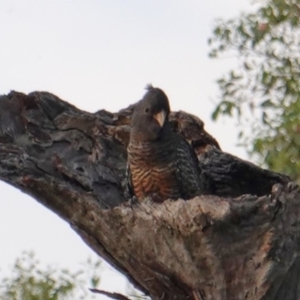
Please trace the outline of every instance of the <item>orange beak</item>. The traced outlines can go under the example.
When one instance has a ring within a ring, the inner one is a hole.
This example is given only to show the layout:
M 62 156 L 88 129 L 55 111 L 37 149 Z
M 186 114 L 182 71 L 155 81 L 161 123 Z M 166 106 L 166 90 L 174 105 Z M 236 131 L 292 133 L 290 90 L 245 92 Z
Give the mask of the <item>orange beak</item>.
M 159 123 L 160 127 L 163 127 L 166 117 L 166 113 L 165 110 L 161 110 L 161 111 L 153 116 L 157 121 Z

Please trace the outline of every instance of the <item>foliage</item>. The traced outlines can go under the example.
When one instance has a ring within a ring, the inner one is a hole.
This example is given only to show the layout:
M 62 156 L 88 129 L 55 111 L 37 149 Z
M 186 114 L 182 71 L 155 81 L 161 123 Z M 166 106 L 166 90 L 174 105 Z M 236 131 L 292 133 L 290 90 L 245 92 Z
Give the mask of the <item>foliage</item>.
M 92 299 L 95 297 L 86 289 L 90 287 L 96 288 L 101 279 L 94 273 L 94 270 L 99 269 L 100 261 L 93 262 L 90 258 L 85 265 L 85 268 L 75 272 L 64 269 L 59 270 L 59 269 L 49 266 L 46 268 L 41 266 L 39 262 L 35 257 L 34 252 L 25 252 L 18 258 L 17 258 L 12 268 L 10 276 L 0 280 L 0 298 L 4 300 L 50 300 L 73 299 Z M 87 273 L 85 269 L 90 270 L 89 274 L 90 281 L 88 284 L 84 278 Z
M 210 56 L 214 58 L 228 56 L 235 57 L 239 65 L 217 81 L 220 91 L 220 99 L 212 115 L 214 121 L 220 116 L 232 116 L 237 120 L 239 128 L 239 137 L 241 144 L 245 146 L 249 153 L 257 155 L 260 162 L 265 164 L 273 170 L 283 172 L 299 180 L 300 156 L 300 53 L 300 3 L 295 0 L 268 0 L 260 1 L 260 5 L 254 13 L 242 14 L 236 18 L 224 21 L 219 19 L 215 26 L 212 38 L 208 39 L 211 47 Z

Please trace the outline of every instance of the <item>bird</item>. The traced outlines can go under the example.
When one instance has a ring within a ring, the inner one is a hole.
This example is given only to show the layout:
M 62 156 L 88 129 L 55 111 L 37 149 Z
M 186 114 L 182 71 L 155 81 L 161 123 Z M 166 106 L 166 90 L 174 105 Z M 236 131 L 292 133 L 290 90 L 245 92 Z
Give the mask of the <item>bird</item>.
M 162 89 L 148 85 L 146 88 L 147 91 L 143 98 L 135 105 L 131 119 L 129 143 L 127 148 L 128 156 L 127 164 L 128 182 L 134 196 L 140 201 L 150 197 L 155 202 L 162 202 L 168 199 L 176 199 L 180 198 L 186 200 L 194 197 L 203 194 L 204 189 L 201 182 L 201 172 L 195 152 L 184 138 L 172 130 L 169 122 L 170 108 L 168 97 Z

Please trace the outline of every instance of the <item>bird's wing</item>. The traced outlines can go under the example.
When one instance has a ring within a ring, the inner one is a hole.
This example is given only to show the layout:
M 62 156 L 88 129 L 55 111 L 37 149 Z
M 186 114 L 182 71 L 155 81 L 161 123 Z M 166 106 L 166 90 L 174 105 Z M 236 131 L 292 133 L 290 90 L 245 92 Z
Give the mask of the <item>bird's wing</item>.
M 195 153 L 187 141 L 179 136 L 176 136 L 176 147 L 175 152 L 176 150 L 176 157 L 173 159 L 176 159 L 176 173 L 177 181 L 179 185 L 183 199 L 189 199 L 201 194 L 204 194 L 204 190 L 203 183 L 201 180 L 201 175 L 198 164 L 197 158 Z

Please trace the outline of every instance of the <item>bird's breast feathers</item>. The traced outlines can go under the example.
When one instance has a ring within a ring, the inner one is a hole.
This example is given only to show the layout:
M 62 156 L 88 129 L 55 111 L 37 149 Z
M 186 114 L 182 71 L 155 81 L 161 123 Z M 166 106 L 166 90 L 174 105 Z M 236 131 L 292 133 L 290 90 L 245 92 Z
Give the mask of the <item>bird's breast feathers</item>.
M 181 197 L 176 182 L 176 176 L 174 172 L 171 168 L 167 166 L 159 167 L 141 168 L 137 166 L 131 166 L 131 178 L 134 192 L 138 199 L 143 199 L 149 196 L 154 196 L 156 202 L 161 202 L 169 198 L 175 199 Z

